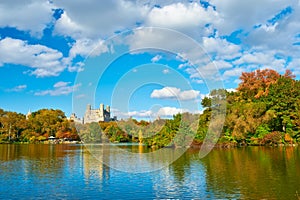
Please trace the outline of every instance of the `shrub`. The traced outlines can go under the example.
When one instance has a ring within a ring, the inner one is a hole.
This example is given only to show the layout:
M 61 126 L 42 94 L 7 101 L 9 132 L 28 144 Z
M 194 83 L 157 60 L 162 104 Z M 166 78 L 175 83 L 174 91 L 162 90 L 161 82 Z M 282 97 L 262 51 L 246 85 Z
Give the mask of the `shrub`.
M 263 138 L 262 142 L 265 144 L 277 144 L 281 143 L 282 139 L 282 134 L 280 132 L 276 131 L 275 131 L 273 132 L 272 132 L 268 134 L 266 134 Z

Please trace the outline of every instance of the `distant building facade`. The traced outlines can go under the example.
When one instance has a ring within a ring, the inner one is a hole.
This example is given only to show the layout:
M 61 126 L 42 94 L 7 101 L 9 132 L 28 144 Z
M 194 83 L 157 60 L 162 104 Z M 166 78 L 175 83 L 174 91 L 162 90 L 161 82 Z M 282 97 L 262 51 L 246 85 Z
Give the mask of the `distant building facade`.
M 83 120 L 83 122 L 84 124 L 94 122 L 103 122 L 116 121 L 117 119 L 116 117 L 112 118 L 111 117 L 110 106 L 107 105 L 105 109 L 104 108 L 104 104 L 101 103 L 99 109 L 92 109 L 90 104 L 87 105 L 85 114 Z
M 91 105 L 89 104 L 87 105 L 84 117 L 81 119 L 77 117 L 75 113 L 72 113 L 70 117 L 69 116 L 69 120 L 76 122 L 74 123 L 79 123 L 83 124 L 95 122 L 102 122 L 117 121 L 117 117 L 115 115 L 112 119 L 111 117 L 110 106 L 107 105 L 105 109 L 104 108 L 104 104 L 101 103 L 99 108 L 97 109 L 92 109 Z
M 77 117 L 75 113 L 72 113 L 69 119 L 70 120 L 76 123 L 83 123 L 83 120 Z

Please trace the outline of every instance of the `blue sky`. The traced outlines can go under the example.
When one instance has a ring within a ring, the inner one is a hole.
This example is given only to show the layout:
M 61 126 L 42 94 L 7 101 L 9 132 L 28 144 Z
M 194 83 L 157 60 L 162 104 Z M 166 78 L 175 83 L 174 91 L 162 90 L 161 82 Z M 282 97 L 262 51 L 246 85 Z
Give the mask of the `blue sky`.
M 71 0 L 27 0 L 19 1 L 15 0 L 0 2 L 0 108 L 23 113 L 44 108 L 62 109 L 68 117 L 72 112 L 76 112 L 78 116 L 82 116 L 87 103 L 95 107 L 102 103 L 111 105 L 114 114 L 121 118 L 132 117 L 153 119 L 158 116 L 167 117 L 178 112 L 188 111 L 195 113 L 201 112 L 200 100 L 212 89 L 222 87 L 232 89 L 237 87 L 241 73 L 258 69 L 271 68 L 283 74 L 286 69 L 291 69 L 299 80 L 300 70 L 298 64 L 300 60 L 300 0 L 253 0 L 249 1 L 231 0 L 185 1 L 171 0 L 127 0 L 105 1 L 91 0 L 87 1 Z

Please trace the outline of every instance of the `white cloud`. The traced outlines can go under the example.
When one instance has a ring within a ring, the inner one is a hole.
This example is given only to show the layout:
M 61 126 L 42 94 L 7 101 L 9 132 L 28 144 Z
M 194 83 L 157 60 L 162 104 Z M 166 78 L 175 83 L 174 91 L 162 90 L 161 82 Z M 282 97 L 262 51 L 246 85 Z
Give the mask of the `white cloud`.
M 56 76 L 60 73 L 65 70 L 66 66 L 62 62 L 63 57 L 62 53 L 56 50 L 47 47 L 42 45 L 33 45 L 29 44 L 25 41 L 20 40 L 7 37 L 1 40 L 0 41 L 0 64 L 5 64 L 5 63 L 9 64 L 22 65 L 29 67 L 33 69 L 32 74 L 38 77 L 52 76 Z
M 216 54 L 217 59 L 233 59 L 240 56 L 242 54 L 240 53 L 241 47 L 232 43 L 231 43 L 224 39 L 208 37 L 204 37 L 203 40 L 203 47 L 210 55 L 212 54 Z
M 118 116 L 118 118 L 125 119 L 130 117 L 139 118 L 152 118 L 155 114 L 150 110 L 133 111 L 124 112 L 119 110 L 120 109 L 111 108 L 111 110 L 115 116 Z
M 246 45 L 258 47 L 268 50 L 272 49 L 276 49 L 278 51 L 283 51 L 288 52 L 294 55 L 294 53 L 297 48 L 296 46 L 293 46 L 293 43 L 297 41 L 297 37 L 294 37 L 299 34 L 300 22 L 299 23 L 300 11 L 300 4 L 297 5 L 297 1 L 277 1 L 285 5 L 271 16 L 270 19 L 277 14 L 277 18 L 273 18 L 272 22 L 266 20 L 264 21 L 260 21 L 259 26 L 252 31 L 247 34 L 247 37 L 244 38 L 243 41 Z M 283 8 L 291 11 L 282 13 Z
M 182 69 L 190 66 L 190 63 L 186 62 L 188 63 L 183 63 L 178 66 L 178 69 Z
M 200 94 L 200 92 L 195 90 L 184 90 L 182 91 L 181 89 L 174 87 L 165 87 L 163 88 L 158 90 L 158 89 L 153 90 L 153 91 L 151 94 L 151 98 L 166 99 L 183 100 L 181 101 L 193 100 L 198 98 Z
M 179 54 L 181 49 L 184 53 L 184 51 L 189 49 L 186 43 L 188 43 L 186 41 L 182 40 L 181 35 L 179 35 L 171 30 L 156 28 L 140 28 L 133 31 L 133 34 L 127 35 L 126 40 L 127 44 L 130 46 L 130 50 L 149 48 L 160 49 L 164 50 L 165 49 L 170 49 L 174 51 L 172 52 L 178 52 Z
M 83 39 L 79 39 L 73 45 L 69 52 L 70 60 L 78 55 L 85 56 L 97 56 L 101 54 L 109 51 L 108 47 L 105 45 L 103 40 L 97 40 Z
M 207 80 L 218 79 L 222 69 L 229 69 L 233 68 L 232 64 L 228 62 L 220 60 L 219 61 L 215 61 L 209 62 L 209 63 L 199 67 L 197 69 L 193 67 L 190 67 L 185 70 L 190 76 L 191 79 L 203 79 Z
M 39 96 L 43 96 L 47 95 L 54 96 L 68 95 L 74 91 L 78 89 L 78 86 L 79 88 L 81 84 L 71 85 L 70 86 L 70 82 L 65 82 L 61 81 L 56 83 L 55 83 L 52 90 L 47 90 L 36 92 L 35 91 L 34 95 Z
M 83 62 L 73 63 L 74 58 L 78 55 L 83 56 L 91 55 L 96 56 L 111 49 L 104 44 L 105 39 L 119 31 L 128 30 L 138 27 L 151 26 L 165 28 L 170 28 L 190 36 L 207 51 L 208 55 L 187 45 L 187 39 L 183 39 L 178 36 L 167 31 L 157 31 L 153 29 L 137 29 L 121 42 L 129 45 L 130 50 L 148 47 L 171 51 L 187 61 L 192 61 L 196 68 L 183 64 L 178 67 L 187 72 L 194 81 L 200 80 L 200 71 L 203 78 L 213 78 L 218 71 L 215 66 L 224 71 L 223 78 L 238 76 L 243 71 L 258 68 L 272 68 L 283 72 L 286 68 L 293 69 L 296 74 L 300 74 L 297 63 L 300 58 L 299 54 L 300 46 L 292 44 L 300 41 L 299 33 L 300 25 L 300 6 L 299 1 L 291 0 L 282 1 L 264 0 L 243 1 L 237 0 L 207 0 L 212 6 L 205 8 L 197 1 L 168 0 L 164 1 L 157 0 L 149 1 L 143 0 L 133 1 L 125 0 L 107 1 L 89 0 L 89 3 L 71 0 L 58 1 L 24 0 L 22 1 L 4 1 L 0 3 L 0 27 L 14 27 L 19 30 L 28 31 L 35 36 L 41 36 L 44 30 L 49 24 L 54 23 L 54 34 L 71 37 L 76 41 L 71 45 L 68 58 L 63 57 L 61 52 L 43 45 L 29 44 L 25 41 L 9 38 L 0 39 L 0 66 L 8 63 L 30 67 L 32 71 L 30 73 L 38 77 L 57 76 L 64 70 L 83 71 Z M 60 19 L 54 21 L 52 14 L 54 8 L 60 8 L 64 11 Z M 278 16 L 279 12 L 289 7 L 293 10 L 285 16 Z M 162 58 L 155 56 L 151 62 L 156 62 Z M 239 32 L 236 36 L 228 37 L 235 31 Z M 275 22 L 269 21 L 277 15 Z M 288 59 L 293 61 L 287 63 Z
M 243 29 L 247 31 L 251 30 L 253 26 L 271 19 L 274 15 L 278 13 L 289 5 L 295 5 L 296 1 L 290 0 L 284 1 L 262 0 L 243 1 L 237 0 L 221 0 L 223 1 L 215 0 L 210 0 L 209 2 L 216 7 L 216 11 L 218 12 L 222 20 L 218 23 L 214 23 L 219 32 L 223 35 L 228 35 L 237 30 Z
M 68 11 L 64 10 L 64 12 L 58 20 L 56 21 L 55 26 L 54 33 L 59 34 L 66 36 L 70 36 L 74 38 L 81 38 L 82 32 L 84 28 L 72 21 L 72 20 L 68 15 Z
M 149 110 L 133 111 L 123 112 L 117 109 L 112 108 L 111 111 L 114 112 L 112 113 L 120 118 L 125 119 L 131 117 L 135 118 L 139 118 L 152 119 L 153 120 L 157 118 L 158 117 L 169 118 L 179 113 L 189 112 L 192 113 L 198 113 L 201 111 L 192 112 L 187 109 L 178 108 L 174 107 L 161 107 L 159 110 L 155 111 Z
M 62 1 L 54 0 L 54 5 L 60 8 L 63 8 L 65 13 L 62 18 L 58 20 L 55 26 L 55 33 L 63 35 L 69 35 L 76 39 L 88 38 L 93 39 L 101 37 L 108 37 L 113 35 L 117 31 L 127 30 L 136 27 L 136 22 L 142 22 L 144 17 L 147 13 L 149 9 L 146 5 L 138 4 L 132 1 L 120 0 L 110 1 L 106 1 L 90 0 L 88 3 L 83 1 L 66 0 Z
M 157 62 L 162 59 L 162 56 L 161 55 L 158 55 L 154 56 L 151 60 L 151 62 Z
M 277 54 L 277 52 L 273 50 L 269 51 L 261 51 L 261 49 L 258 53 L 258 51 L 250 52 L 252 53 L 246 52 L 237 60 L 232 63 L 237 66 L 242 66 L 246 64 L 249 69 L 249 66 L 254 65 L 258 68 L 262 69 L 267 68 L 271 68 L 278 71 L 279 72 L 284 72 L 286 67 L 285 67 L 287 62 L 287 58 L 281 58 L 276 56 Z
M 21 0 L 17 1 L 0 1 L 0 27 L 14 27 L 19 30 L 28 31 L 33 35 L 37 36 L 41 36 L 48 23 L 51 22 L 53 13 L 52 9 L 54 8 L 52 4 L 48 1 L 38 0 Z
M 265 52 L 255 52 L 251 53 L 244 53 L 241 58 L 237 59 L 239 60 L 234 61 L 234 64 L 239 65 L 246 63 L 253 64 L 267 64 L 274 59 L 274 56 L 270 54 L 266 54 Z
M 27 85 L 20 85 L 16 86 L 14 88 L 8 89 L 6 90 L 9 92 L 20 92 L 26 89 L 27 87 Z
M 158 116 L 165 117 L 170 117 L 179 113 L 189 112 L 188 111 L 187 109 L 183 109 L 174 107 L 162 107 L 164 108 L 160 108 L 157 113 L 156 115 Z
M 229 88 L 225 90 L 228 92 L 237 92 L 237 90 L 233 88 Z
M 131 111 L 127 113 L 128 116 L 131 117 L 129 116 L 136 117 L 150 117 L 154 114 L 153 113 L 152 111 L 143 110 L 141 111 Z
M 163 72 L 163 74 L 169 74 L 170 72 L 170 70 L 169 69 L 165 69 L 161 72 Z
M 64 58 L 63 61 L 63 65 L 64 63 L 67 67 L 68 65 L 68 71 L 71 72 L 79 72 L 84 71 L 84 63 L 82 62 L 78 62 L 72 65 L 72 60 L 69 58 Z
M 225 80 L 227 80 L 232 77 L 240 77 L 240 75 L 246 70 L 243 68 L 232 68 L 234 69 L 227 70 L 224 72 L 222 78 Z
M 143 28 L 135 29 L 132 34 L 128 35 L 125 39 L 126 43 L 128 44 L 131 51 L 147 49 L 158 49 L 172 53 L 179 56 L 180 54 L 181 59 L 187 60 L 193 62 L 193 64 L 200 64 L 204 62 L 208 62 L 210 59 L 206 54 L 202 47 L 196 41 L 189 37 L 173 30 L 161 28 L 156 28 L 150 27 L 152 28 Z
M 192 83 L 193 82 L 200 84 L 203 84 L 205 82 L 201 79 L 196 78 L 192 79 Z
M 292 70 L 294 74 L 295 73 L 296 75 L 300 75 L 300 58 L 299 58 L 292 60 L 288 65 L 286 68 Z
M 218 13 L 214 11 L 211 7 L 206 9 L 201 6 L 200 4 L 195 2 L 189 3 L 178 2 L 160 7 L 154 7 L 149 13 L 146 20 L 145 24 L 148 26 L 162 27 L 175 29 L 183 32 L 187 34 L 193 32 L 200 27 L 204 27 L 207 23 L 218 20 Z
M 65 87 L 70 84 L 70 82 L 66 82 L 60 81 L 56 83 L 55 83 L 53 87 L 56 88 Z

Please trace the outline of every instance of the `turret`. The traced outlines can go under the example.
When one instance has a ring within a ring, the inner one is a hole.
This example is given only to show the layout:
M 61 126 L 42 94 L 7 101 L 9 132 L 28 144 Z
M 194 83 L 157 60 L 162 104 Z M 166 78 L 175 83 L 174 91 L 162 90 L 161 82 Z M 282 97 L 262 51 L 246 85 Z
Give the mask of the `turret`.
M 91 105 L 89 104 L 87 104 L 87 106 L 86 110 L 89 111 L 91 110 Z
M 107 105 L 106 108 L 106 110 L 109 114 L 110 112 L 110 106 Z
M 104 111 L 104 104 L 101 103 L 100 106 L 100 110 L 101 112 Z

